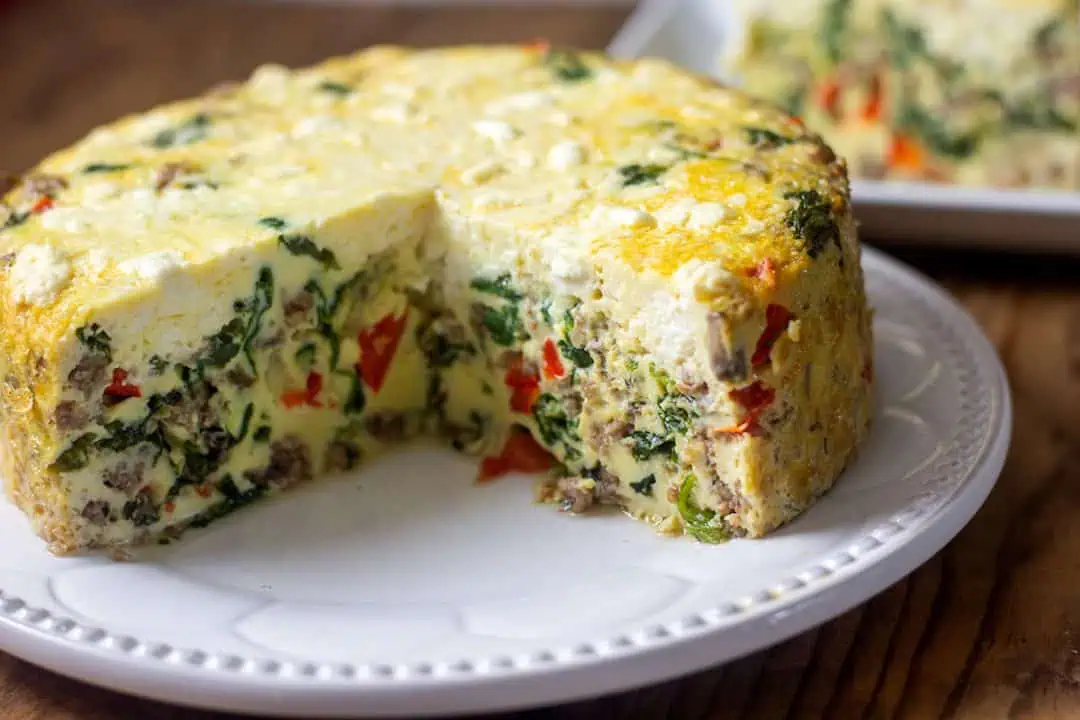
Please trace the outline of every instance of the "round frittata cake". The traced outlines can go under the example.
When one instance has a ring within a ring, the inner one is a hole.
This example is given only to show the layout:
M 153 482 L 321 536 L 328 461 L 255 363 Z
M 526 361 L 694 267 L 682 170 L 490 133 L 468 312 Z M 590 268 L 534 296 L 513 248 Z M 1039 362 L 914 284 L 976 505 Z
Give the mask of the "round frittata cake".
M 299 71 L 263 66 L 245 83 L 117 121 L 45 160 L 7 194 L 0 218 L 0 356 L 4 475 L 9 494 L 56 553 L 124 547 L 206 524 L 265 495 L 359 464 L 417 434 L 434 435 L 481 457 L 482 479 L 511 470 L 546 471 L 539 495 L 577 513 L 595 504 L 613 504 L 667 532 L 714 542 L 733 535 L 761 536 L 796 516 L 831 486 L 866 434 L 871 415 L 871 330 L 844 162 L 800 122 L 768 105 L 659 61 L 616 62 L 596 54 L 532 47 L 376 48 Z

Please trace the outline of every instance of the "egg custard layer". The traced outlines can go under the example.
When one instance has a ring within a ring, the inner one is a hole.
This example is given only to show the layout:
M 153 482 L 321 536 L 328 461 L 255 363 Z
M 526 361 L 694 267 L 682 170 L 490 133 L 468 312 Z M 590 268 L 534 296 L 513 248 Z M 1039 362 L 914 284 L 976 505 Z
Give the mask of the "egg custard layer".
M 444 437 L 458 449 L 484 456 L 480 475 L 548 469 L 540 496 L 576 513 L 596 503 L 615 505 L 667 532 L 715 542 L 731 535 L 761 536 L 797 515 L 830 487 L 866 433 L 871 413 L 871 333 L 844 163 L 796 119 L 660 61 L 614 62 L 600 56 L 532 46 L 411 50 L 380 47 L 299 71 L 263 66 L 246 83 L 118 121 L 47 159 L 6 196 L 0 221 L 0 363 L 4 476 L 8 493 L 55 553 L 130 546 L 200 526 L 265 495 L 344 469 L 417 433 Z

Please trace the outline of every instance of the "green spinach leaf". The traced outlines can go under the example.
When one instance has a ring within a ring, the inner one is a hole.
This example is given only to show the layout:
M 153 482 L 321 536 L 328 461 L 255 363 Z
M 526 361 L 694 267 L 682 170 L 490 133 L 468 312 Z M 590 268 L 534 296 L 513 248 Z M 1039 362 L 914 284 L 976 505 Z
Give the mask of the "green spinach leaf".
M 280 235 L 278 239 L 280 244 L 293 255 L 310 257 L 327 269 L 340 269 L 337 259 L 331 250 L 317 246 L 310 237 L 303 235 Z
M 629 483 L 629 485 L 634 492 L 641 495 L 651 497 L 653 493 L 653 489 L 656 479 L 654 474 L 650 474 L 638 481 Z
M 697 482 L 695 475 L 689 475 L 684 481 L 678 494 L 677 507 L 686 529 L 689 534 L 702 542 L 713 544 L 724 542 L 731 536 L 728 530 L 722 523 L 718 524 L 715 511 L 702 508 L 696 505 L 693 498 L 693 492 Z
M 827 198 L 815 190 L 801 190 L 784 193 L 785 199 L 792 200 L 794 204 L 785 217 L 785 222 L 795 235 L 802 240 L 807 254 L 814 259 L 823 252 L 827 244 L 832 243 L 840 250 L 840 231 L 832 212 L 832 208 Z
M 622 187 L 628 187 L 656 183 L 661 175 L 669 169 L 665 166 L 657 164 L 645 164 L 634 163 L 622 166 L 617 169 Z
M 196 143 L 207 138 L 213 121 L 206 113 L 197 113 L 181 124 L 161 131 L 154 136 L 150 142 L 152 146 L 158 149 L 164 149 Z

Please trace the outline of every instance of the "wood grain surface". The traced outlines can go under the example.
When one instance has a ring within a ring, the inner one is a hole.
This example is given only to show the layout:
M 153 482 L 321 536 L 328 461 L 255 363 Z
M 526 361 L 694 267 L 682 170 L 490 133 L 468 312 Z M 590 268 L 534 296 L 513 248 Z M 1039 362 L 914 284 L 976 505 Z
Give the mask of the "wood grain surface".
M 772 650 L 674 682 L 598 700 L 504 716 L 508 718 L 635 718 L 681 720 L 743 718 L 1080 718 L 1080 412 L 1080 262 L 922 251 L 901 256 L 944 283 L 979 320 L 1005 360 L 1013 387 L 1016 418 L 1012 450 L 1004 474 L 984 508 L 953 543 L 921 569 L 860 608 Z M 625 17 L 626 9 L 603 7 L 424 9 L 202 0 L 0 0 L 0 169 L 19 171 L 103 121 L 246 75 L 261 61 L 300 65 L 375 43 L 439 44 L 472 41 L 520 41 L 540 36 L 567 44 L 602 47 Z M 206 720 L 225 717 L 138 700 L 79 684 L 0 654 L 0 717 L 5 720 L 144 719 Z

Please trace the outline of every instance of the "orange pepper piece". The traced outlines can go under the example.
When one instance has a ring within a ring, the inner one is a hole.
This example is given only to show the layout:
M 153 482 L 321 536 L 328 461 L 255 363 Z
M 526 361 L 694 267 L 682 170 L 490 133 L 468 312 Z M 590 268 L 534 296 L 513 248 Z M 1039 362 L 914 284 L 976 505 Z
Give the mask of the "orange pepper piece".
M 893 136 L 889 150 L 888 165 L 893 168 L 915 171 L 921 171 L 925 169 L 926 163 L 926 157 L 925 152 L 919 144 L 910 138 L 898 134 Z

